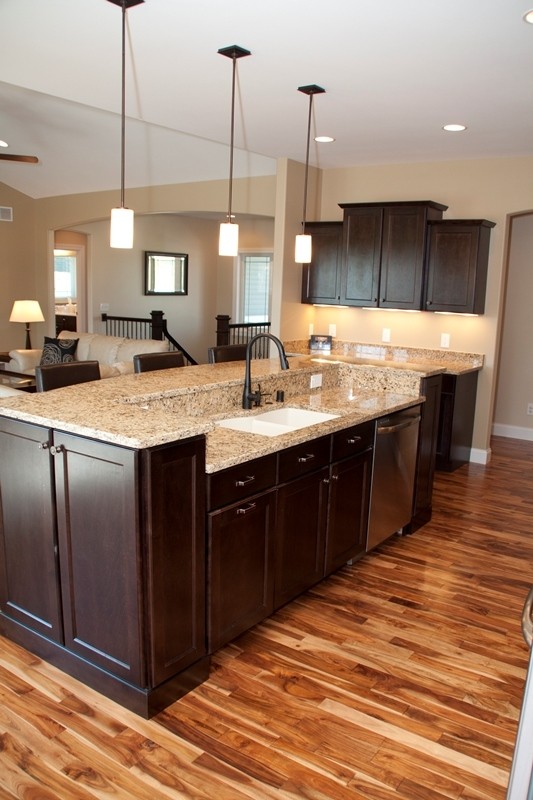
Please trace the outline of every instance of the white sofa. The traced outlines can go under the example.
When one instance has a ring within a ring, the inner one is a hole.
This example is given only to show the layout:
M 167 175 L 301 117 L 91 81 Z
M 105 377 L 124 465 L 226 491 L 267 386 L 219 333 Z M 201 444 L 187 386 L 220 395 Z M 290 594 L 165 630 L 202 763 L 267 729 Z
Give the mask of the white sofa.
M 169 344 L 167 340 L 160 341 L 149 339 L 131 339 L 100 334 L 66 331 L 61 331 L 57 338 L 62 339 L 79 339 L 74 359 L 78 361 L 89 360 L 97 360 L 99 364 L 101 377 L 104 378 L 133 373 L 133 356 L 142 353 L 150 353 L 165 352 L 169 350 Z M 6 369 L 27 374 L 34 374 L 35 367 L 39 365 L 42 350 L 38 349 L 30 350 L 13 350 L 9 352 L 10 360 L 6 365 Z

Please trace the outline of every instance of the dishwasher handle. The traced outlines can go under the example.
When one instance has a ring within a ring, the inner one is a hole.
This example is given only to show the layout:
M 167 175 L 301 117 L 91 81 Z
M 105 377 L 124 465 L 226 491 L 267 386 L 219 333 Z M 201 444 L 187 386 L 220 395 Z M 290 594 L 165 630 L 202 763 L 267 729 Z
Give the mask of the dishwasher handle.
M 381 426 L 378 420 L 377 430 L 377 434 L 380 435 L 394 433 L 397 431 L 407 428 L 420 422 L 421 417 L 420 415 L 415 417 L 411 417 L 396 424 L 392 425 L 385 425 Z
M 523 635 L 527 644 L 531 649 L 533 642 L 533 586 L 532 586 L 527 596 L 522 614 L 522 618 L 521 622 Z

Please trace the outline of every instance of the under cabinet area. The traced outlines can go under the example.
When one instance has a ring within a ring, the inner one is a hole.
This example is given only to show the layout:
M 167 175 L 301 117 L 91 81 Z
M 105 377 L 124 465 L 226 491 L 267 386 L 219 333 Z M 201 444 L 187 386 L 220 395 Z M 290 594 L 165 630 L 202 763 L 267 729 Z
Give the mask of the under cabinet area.
M 1 571 L 0 632 L 143 716 L 149 716 L 205 678 L 208 670 L 205 645 L 204 505 L 204 437 L 138 451 L 13 420 L 0 419 L 1 458 L 0 465 L 0 567 Z

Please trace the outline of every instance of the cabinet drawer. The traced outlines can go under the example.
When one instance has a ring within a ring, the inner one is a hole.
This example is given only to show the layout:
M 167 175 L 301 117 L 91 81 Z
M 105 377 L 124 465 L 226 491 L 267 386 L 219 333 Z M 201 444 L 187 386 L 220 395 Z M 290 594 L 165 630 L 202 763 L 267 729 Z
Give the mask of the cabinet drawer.
M 279 483 L 283 483 L 294 478 L 322 467 L 329 463 L 330 453 L 330 436 L 325 436 L 290 448 L 279 453 Z
M 276 481 L 276 453 L 249 461 L 208 476 L 208 490 L 207 501 L 209 510 L 233 503 L 274 485 Z
M 350 427 L 333 434 L 332 455 L 332 461 L 334 462 L 363 451 L 373 446 L 375 430 L 375 421 L 364 423 Z

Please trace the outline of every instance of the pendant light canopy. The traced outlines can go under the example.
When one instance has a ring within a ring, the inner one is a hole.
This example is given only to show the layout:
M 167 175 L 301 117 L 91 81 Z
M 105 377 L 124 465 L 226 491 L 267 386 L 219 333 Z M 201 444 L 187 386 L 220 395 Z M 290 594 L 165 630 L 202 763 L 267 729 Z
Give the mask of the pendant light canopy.
M 219 255 L 226 256 L 237 256 L 238 252 L 238 246 L 239 226 L 233 221 L 232 214 L 233 163 L 234 145 L 235 101 L 236 73 L 236 67 L 237 59 L 242 57 L 251 55 L 250 51 L 236 45 L 219 49 L 218 53 L 232 59 L 233 63 L 232 78 L 231 119 L 230 150 L 229 189 L 227 221 L 220 224 L 219 243 Z
M 312 252 L 312 237 L 305 232 L 307 203 L 308 178 L 309 162 L 310 139 L 312 112 L 313 96 L 320 93 L 325 93 L 326 90 L 316 84 L 298 87 L 299 91 L 309 96 L 309 107 L 307 133 L 306 160 L 305 165 L 304 193 L 302 223 L 302 233 L 297 235 L 295 241 L 295 261 L 302 264 L 311 262 Z
M 111 209 L 110 242 L 110 247 L 115 248 L 129 249 L 133 248 L 134 211 L 125 207 L 125 73 L 126 13 L 127 9 L 144 2 L 144 0 L 107 0 L 122 8 L 122 73 L 121 96 L 121 174 L 120 207 Z

